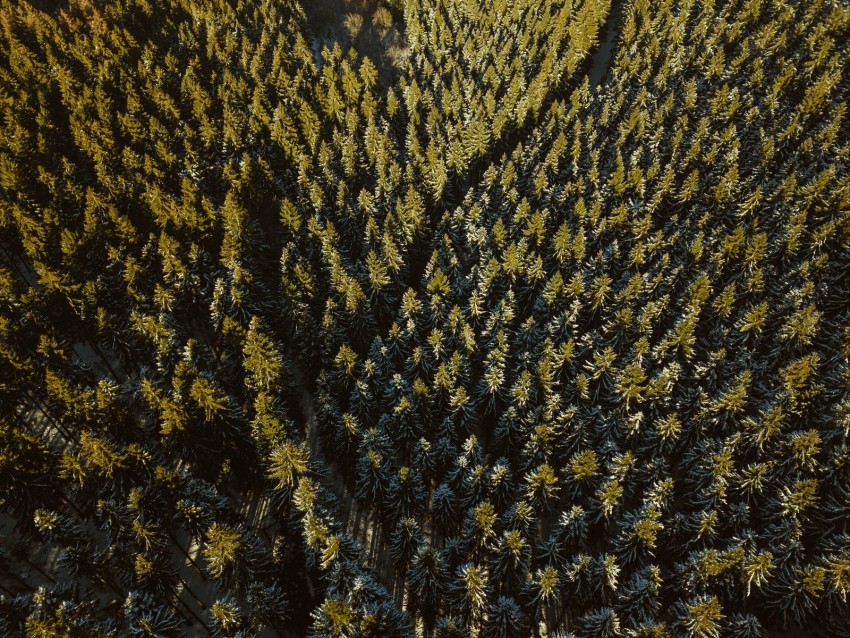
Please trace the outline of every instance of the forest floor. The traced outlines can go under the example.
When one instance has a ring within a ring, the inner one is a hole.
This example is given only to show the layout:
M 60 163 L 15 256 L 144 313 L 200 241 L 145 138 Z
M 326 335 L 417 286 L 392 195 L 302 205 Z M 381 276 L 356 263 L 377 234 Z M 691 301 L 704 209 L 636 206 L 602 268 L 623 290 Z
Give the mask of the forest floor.
M 298 370 L 295 375 L 302 388 L 302 413 L 306 429 L 308 445 L 312 459 L 318 465 L 327 469 L 323 476 L 325 484 L 336 496 L 342 509 L 342 516 L 345 532 L 359 543 L 363 549 L 363 561 L 377 579 L 393 596 L 395 602 L 402 609 L 405 603 L 403 583 L 397 578 L 396 571 L 387 551 L 388 541 L 375 513 L 364 507 L 355 497 L 346 483 L 338 466 L 333 459 L 329 459 L 325 456 L 318 431 L 313 398 L 312 394 L 301 381 L 301 374 Z
M 379 79 L 382 85 L 389 86 L 397 75 L 407 53 L 402 24 L 398 15 L 394 13 L 383 3 L 376 0 L 311 0 L 302 4 L 313 36 L 313 46 L 317 56 L 317 65 L 321 68 L 321 51 L 324 46 L 331 48 L 338 44 L 344 53 L 353 48 L 361 55 L 369 57 L 379 71 Z
M 590 56 L 589 81 L 591 88 L 601 85 L 608 73 L 615 51 L 616 43 L 621 30 L 624 18 L 624 2 L 620 0 L 614 0 L 604 25 L 600 33 L 600 41 Z

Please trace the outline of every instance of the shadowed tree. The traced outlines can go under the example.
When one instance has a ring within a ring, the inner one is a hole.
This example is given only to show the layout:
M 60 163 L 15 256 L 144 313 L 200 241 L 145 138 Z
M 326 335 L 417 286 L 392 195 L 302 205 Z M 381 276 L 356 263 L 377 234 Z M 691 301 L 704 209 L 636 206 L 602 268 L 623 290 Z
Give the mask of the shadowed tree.
M 730 619 L 728 623 L 727 635 L 731 638 L 762 638 L 765 634 L 761 623 L 757 617 L 751 614 L 734 614 Z
M 431 501 L 431 513 L 432 523 L 436 531 L 443 535 L 448 535 L 456 528 L 459 509 L 459 505 L 454 492 L 448 484 L 442 483 L 436 489 L 433 494 Z
M 487 613 L 487 619 L 481 634 L 482 638 L 518 638 L 527 635 L 527 621 L 520 607 L 512 597 L 499 596 L 494 603 L 489 606 Z
M 438 638 L 468 638 L 470 634 L 465 625 L 460 619 L 450 616 L 443 616 L 437 622 L 434 635 Z
M 615 638 L 622 635 L 619 618 L 613 610 L 609 608 L 603 608 L 588 613 L 584 615 L 576 621 L 576 634 L 581 638 L 589 638 L 593 637 L 606 638 Z
M 400 520 L 390 536 L 389 554 L 399 573 L 404 573 L 411 559 L 422 542 L 422 535 L 418 522 L 413 518 L 407 517 Z
M 657 566 L 644 568 L 633 574 L 618 593 L 619 601 L 616 608 L 624 622 L 636 629 L 639 625 L 650 624 L 654 621 L 661 608 L 660 592 L 661 582 L 660 571 Z
M 56 481 L 58 471 L 57 458 L 38 439 L 19 430 L 4 421 L 0 425 L 0 500 L 5 508 L 19 523 L 24 529 L 30 528 L 34 513 L 38 508 L 51 506 L 57 498 L 61 498 L 61 491 L 57 490 Z
M 553 566 L 549 566 L 544 569 L 538 570 L 526 585 L 523 591 L 523 597 L 529 610 L 532 623 L 536 626 L 539 622 L 544 621 L 548 627 L 552 626 L 559 600 L 559 593 L 558 589 L 559 579 L 558 571 Z
M 498 540 L 493 557 L 490 563 L 490 571 L 502 594 L 516 594 L 524 584 L 529 570 L 531 555 L 531 546 L 527 539 L 517 530 L 506 530 Z
M 407 467 L 401 467 L 396 475 L 390 480 L 387 492 L 387 507 L 386 512 L 387 520 L 391 522 L 406 517 L 414 517 L 419 515 L 425 507 L 427 496 L 427 492 L 422 480 L 422 476 L 418 470 Z
M 284 626 L 289 614 L 290 607 L 285 595 L 277 584 L 266 585 L 259 582 L 249 584 L 246 596 L 246 601 L 248 608 L 248 617 L 252 628 L 257 632 L 264 627 L 274 628 L 278 631 Z
M 385 456 L 380 452 L 374 449 L 369 449 L 359 457 L 356 467 L 356 487 L 355 494 L 357 498 L 366 503 L 372 508 L 379 510 L 383 509 L 390 480 Z
M 130 634 L 133 638 L 168 638 L 180 636 L 185 630 L 185 624 L 177 615 L 173 608 L 162 605 L 149 595 L 130 591 L 124 602 L 123 608 L 127 621 Z
M 424 618 L 428 626 L 432 625 L 438 612 L 449 581 L 448 571 L 440 552 L 427 543 L 422 543 L 418 547 L 408 570 L 408 588 L 413 606 Z

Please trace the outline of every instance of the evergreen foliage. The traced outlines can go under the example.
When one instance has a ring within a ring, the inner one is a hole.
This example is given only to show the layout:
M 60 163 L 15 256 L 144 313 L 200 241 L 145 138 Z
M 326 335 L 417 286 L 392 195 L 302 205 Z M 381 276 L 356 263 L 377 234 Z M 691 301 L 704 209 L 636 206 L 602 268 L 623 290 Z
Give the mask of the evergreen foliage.
M 398 0 L 358 4 L 345 47 L 313 32 L 298 1 L 0 0 L 0 634 L 11 636 L 237 636 L 390 637 L 665 636 L 755 638 L 785 630 L 850 637 L 850 128 L 850 9 L 842 2 L 611 0 Z M 379 56 L 371 36 L 404 48 Z

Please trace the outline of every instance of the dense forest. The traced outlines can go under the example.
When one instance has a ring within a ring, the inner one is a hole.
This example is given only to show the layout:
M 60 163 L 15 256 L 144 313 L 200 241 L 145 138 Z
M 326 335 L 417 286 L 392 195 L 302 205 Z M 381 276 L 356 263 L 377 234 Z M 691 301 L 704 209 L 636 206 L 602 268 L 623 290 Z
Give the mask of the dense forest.
M 769 638 L 780 635 L 850 637 L 850 17 L 843 0 L 303 0 L 0 0 L 0 636 L 34 638 L 308 637 L 313 638 Z

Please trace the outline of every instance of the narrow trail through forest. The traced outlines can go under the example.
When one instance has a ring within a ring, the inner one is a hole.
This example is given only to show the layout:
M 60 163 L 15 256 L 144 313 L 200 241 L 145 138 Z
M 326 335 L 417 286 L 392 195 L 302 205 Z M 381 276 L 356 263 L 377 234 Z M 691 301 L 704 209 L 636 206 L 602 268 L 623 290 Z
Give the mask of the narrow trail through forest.
M 623 5 L 621 1 L 615 0 L 612 4 L 604 25 L 600 33 L 600 42 L 595 48 L 590 57 L 589 83 L 591 87 L 597 87 L 601 85 L 608 74 L 622 26 L 624 16 L 623 11 Z
M 302 389 L 301 406 L 308 447 L 314 464 L 328 471 L 319 474 L 323 482 L 336 496 L 342 509 L 341 514 L 344 531 L 361 545 L 363 552 L 362 558 L 365 564 L 393 596 L 397 605 L 402 608 L 403 598 L 403 588 L 396 575 L 394 567 L 386 549 L 388 541 L 374 512 L 370 511 L 357 500 L 342 476 L 341 472 L 335 461 L 325 456 L 318 430 L 313 396 L 306 385 L 300 368 L 293 366 L 296 383 Z

